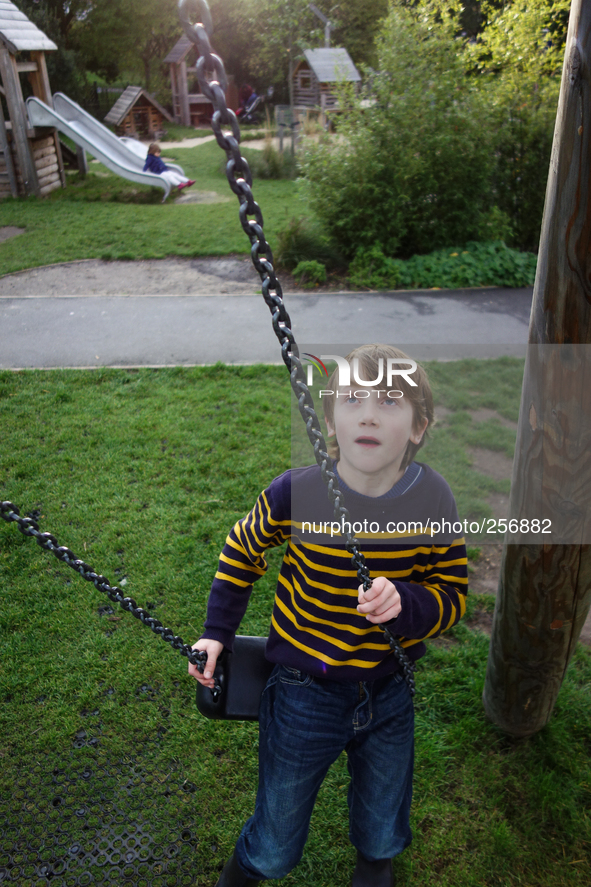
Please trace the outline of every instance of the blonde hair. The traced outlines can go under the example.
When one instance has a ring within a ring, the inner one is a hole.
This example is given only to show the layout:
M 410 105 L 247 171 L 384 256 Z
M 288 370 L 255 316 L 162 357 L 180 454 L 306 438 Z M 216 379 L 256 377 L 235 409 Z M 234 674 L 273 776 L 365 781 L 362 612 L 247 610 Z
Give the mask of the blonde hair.
M 400 467 L 404 469 L 412 462 L 425 440 L 429 426 L 433 423 L 434 413 L 433 396 L 425 370 L 419 364 L 413 375 L 416 386 L 411 386 L 405 375 L 401 375 L 395 384 L 413 406 L 413 430 L 419 430 L 427 419 L 427 425 L 419 443 L 409 441 Z M 354 358 L 358 359 L 360 368 L 364 373 L 364 378 L 373 379 L 378 376 L 380 359 L 385 363 L 387 359 L 410 360 L 409 356 L 399 349 L 392 346 L 377 344 L 359 346 L 345 357 L 350 365 Z M 334 416 L 335 394 L 322 397 L 325 420 L 330 427 L 334 428 Z M 327 438 L 328 453 L 336 462 L 341 457 L 336 435 Z M 326 385 L 328 390 L 335 391 L 338 387 L 338 369 L 335 369 Z

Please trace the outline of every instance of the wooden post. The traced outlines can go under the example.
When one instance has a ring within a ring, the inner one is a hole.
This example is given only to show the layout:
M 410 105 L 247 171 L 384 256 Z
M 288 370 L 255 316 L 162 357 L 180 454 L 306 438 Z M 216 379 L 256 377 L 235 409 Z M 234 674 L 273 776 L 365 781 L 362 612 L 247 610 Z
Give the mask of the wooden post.
M 81 146 L 77 144 L 76 149 L 77 162 L 79 174 L 81 178 L 85 178 L 88 173 L 88 163 L 85 149 Z
M 495 612 L 483 699 L 486 714 L 504 731 L 516 736 L 528 736 L 540 730 L 550 718 L 560 686 L 591 603 L 591 398 L 591 169 L 591 4 L 586 0 L 572 2 L 539 251 L 511 493 L 510 516 L 552 520 L 552 529 L 566 544 L 507 544 L 505 548 Z
M 180 63 L 178 73 L 178 83 L 181 113 L 181 123 L 186 126 L 191 126 L 191 121 L 188 94 L 188 87 L 187 78 L 186 63 L 183 59 Z
M 23 180 L 25 191 L 28 195 L 39 195 L 39 186 L 35 167 L 28 141 L 28 122 L 18 73 L 15 60 L 6 47 L 0 44 L 0 72 L 3 82 L 8 110 L 12 125 L 12 134 L 21 175 Z
M 36 71 L 32 73 L 30 79 L 34 94 L 37 97 L 51 108 L 53 108 L 53 104 L 44 51 L 30 51 L 31 59 L 36 65 Z
M 44 51 L 30 51 L 31 60 L 36 64 L 36 71 L 31 73 L 30 80 L 34 95 L 50 107 L 53 108 L 53 102 L 47 69 L 45 55 Z M 66 182 L 64 165 L 58 131 L 56 129 L 53 134 L 53 138 L 56 154 L 58 161 L 58 168 L 62 187 L 66 188 Z
M 16 177 L 12 159 L 10 141 L 9 143 L 2 109 L 0 104 L 0 154 L 4 159 L 6 170 L 6 175 L 9 185 L 12 197 L 17 199 L 18 195 L 18 190 Z

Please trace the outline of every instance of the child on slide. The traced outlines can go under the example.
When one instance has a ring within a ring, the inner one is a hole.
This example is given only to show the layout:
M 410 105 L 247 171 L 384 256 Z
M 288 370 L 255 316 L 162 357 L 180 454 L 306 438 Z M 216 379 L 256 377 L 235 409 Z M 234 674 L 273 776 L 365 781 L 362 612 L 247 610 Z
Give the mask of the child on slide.
M 193 185 L 195 181 L 186 178 L 179 173 L 167 167 L 161 157 L 161 146 L 157 143 L 150 143 L 147 155 L 143 170 L 160 175 L 174 187 L 176 187 L 180 190 Z

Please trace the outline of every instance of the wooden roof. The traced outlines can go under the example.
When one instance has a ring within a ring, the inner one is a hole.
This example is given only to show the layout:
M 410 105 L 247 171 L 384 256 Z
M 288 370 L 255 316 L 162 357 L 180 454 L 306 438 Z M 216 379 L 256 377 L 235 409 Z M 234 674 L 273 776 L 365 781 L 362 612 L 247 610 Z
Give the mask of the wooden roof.
M 182 35 L 173 48 L 169 53 L 164 60 L 164 63 L 178 63 L 182 61 L 190 50 L 194 45 L 186 35 Z
M 173 122 L 170 114 L 148 93 L 140 87 L 128 86 L 117 100 L 107 115 L 104 119 L 106 123 L 116 126 L 120 124 L 142 95 L 170 122 Z
M 56 44 L 52 41 L 40 30 L 9 0 L 0 0 L 0 39 L 6 46 L 11 54 L 15 54 L 19 51 L 27 50 L 40 51 L 58 50 Z
M 305 58 L 320 83 L 330 83 L 342 81 L 360 81 L 361 77 L 345 48 L 320 48 L 304 51 Z

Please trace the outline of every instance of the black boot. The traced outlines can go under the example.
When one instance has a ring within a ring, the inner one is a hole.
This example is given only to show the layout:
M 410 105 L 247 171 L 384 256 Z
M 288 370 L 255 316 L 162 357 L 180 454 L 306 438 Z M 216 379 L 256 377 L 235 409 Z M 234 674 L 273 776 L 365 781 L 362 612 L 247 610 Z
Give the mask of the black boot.
M 352 883 L 352 887 L 393 887 L 393 883 L 392 864 L 391 859 L 378 860 L 373 862 L 369 861 L 358 851 L 357 856 L 357 863 L 353 874 Z
M 252 887 L 263 882 L 259 879 L 251 879 L 245 874 L 239 865 L 234 854 L 232 855 L 224 867 L 216 886 L 217 887 Z

